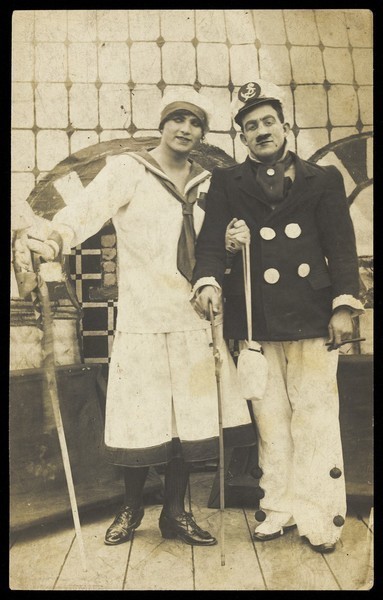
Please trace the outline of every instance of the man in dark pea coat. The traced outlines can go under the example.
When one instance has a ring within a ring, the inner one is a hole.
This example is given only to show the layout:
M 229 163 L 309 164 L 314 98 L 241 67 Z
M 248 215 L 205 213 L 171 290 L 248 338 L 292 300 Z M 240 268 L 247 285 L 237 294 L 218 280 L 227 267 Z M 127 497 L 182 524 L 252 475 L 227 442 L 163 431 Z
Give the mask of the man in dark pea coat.
M 198 239 L 192 303 L 202 318 L 208 318 L 208 306 L 211 301 L 216 314 L 221 311 L 224 296 L 224 337 L 240 340 L 247 339 L 243 267 L 240 249 L 250 239 L 253 339 L 260 342 L 269 366 L 269 375 L 264 398 L 252 402 L 259 436 L 259 462 L 263 473 L 261 484 L 265 494 L 261 502 L 263 520 L 255 529 L 254 540 L 266 541 L 277 537 L 297 525 L 299 533 L 317 552 L 332 552 L 340 536 L 346 512 L 346 497 L 338 413 L 339 403 L 336 378 L 339 344 L 352 337 L 354 317 L 364 311 L 358 297 L 359 283 L 355 237 L 341 174 L 334 166 L 322 167 L 301 159 L 287 148 L 289 125 L 284 119 L 282 91 L 273 84 L 259 80 L 242 85 L 232 106 L 234 120 L 241 129 L 241 140 L 247 146 L 249 155 L 243 164 L 214 171 L 207 199 L 205 221 Z M 231 272 L 225 275 L 227 252 L 232 254 Z

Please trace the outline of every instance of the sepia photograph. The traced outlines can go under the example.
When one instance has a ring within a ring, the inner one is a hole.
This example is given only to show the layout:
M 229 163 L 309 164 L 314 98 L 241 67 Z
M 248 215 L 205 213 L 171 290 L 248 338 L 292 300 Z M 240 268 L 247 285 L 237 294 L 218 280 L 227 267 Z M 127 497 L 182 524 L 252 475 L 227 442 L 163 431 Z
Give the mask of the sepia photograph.
M 9 590 L 14 591 L 369 591 L 374 587 L 373 362 L 374 358 L 373 175 L 373 11 L 366 8 L 170 9 L 13 10 L 11 17 L 11 182 L 9 374 Z

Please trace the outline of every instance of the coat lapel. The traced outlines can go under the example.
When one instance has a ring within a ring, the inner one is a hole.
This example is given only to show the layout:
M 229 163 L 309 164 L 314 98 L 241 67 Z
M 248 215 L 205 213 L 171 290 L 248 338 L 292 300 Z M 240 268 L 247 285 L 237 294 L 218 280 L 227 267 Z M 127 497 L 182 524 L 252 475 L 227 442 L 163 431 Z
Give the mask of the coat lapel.
M 245 193 L 245 202 L 250 203 L 250 207 L 254 205 L 254 198 L 264 203 L 269 206 L 263 190 L 259 185 L 255 179 L 250 160 L 248 157 L 241 166 L 242 167 L 237 176 L 235 177 L 239 179 L 239 187 L 241 191 Z
M 296 168 L 295 178 L 288 195 L 286 199 L 267 216 L 266 221 L 272 221 L 281 214 L 285 215 L 296 208 L 313 191 L 316 172 L 307 161 L 304 161 L 294 154 L 295 160 L 295 170 Z M 243 192 L 242 197 L 242 201 L 250 208 L 254 209 L 254 205 L 255 201 L 259 201 L 269 206 L 269 204 L 262 189 L 257 183 L 253 174 L 249 158 L 247 158 L 236 176 L 240 190 Z
M 292 211 L 310 195 L 313 190 L 316 173 L 309 163 L 303 161 L 295 154 L 295 178 L 287 197 L 269 216 L 268 220 L 273 220 L 281 214 L 285 215 Z

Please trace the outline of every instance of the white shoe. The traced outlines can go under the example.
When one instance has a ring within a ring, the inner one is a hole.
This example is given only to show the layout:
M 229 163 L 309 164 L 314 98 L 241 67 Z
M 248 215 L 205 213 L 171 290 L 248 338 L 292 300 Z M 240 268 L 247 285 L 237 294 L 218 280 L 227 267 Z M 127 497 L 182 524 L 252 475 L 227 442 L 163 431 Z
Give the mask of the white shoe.
M 254 540 L 267 541 L 281 536 L 286 532 L 296 527 L 294 520 L 290 513 L 271 511 L 263 522 L 255 528 L 254 535 Z
M 303 536 L 304 540 L 307 541 L 311 548 L 315 551 L 319 553 L 331 553 L 335 551 L 336 547 L 336 542 L 327 542 L 319 544 L 314 544 L 305 536 Z

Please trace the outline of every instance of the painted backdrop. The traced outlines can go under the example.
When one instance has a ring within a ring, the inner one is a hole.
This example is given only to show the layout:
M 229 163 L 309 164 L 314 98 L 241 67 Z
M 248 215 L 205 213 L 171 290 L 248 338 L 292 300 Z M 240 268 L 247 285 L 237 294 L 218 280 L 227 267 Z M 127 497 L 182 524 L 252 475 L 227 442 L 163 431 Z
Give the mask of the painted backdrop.
M 343 174 L 357 236 L 362 295 L 367 312 L 360 320 L 360 331 L 368 340 L 356 351 L 372 353 L 372 14 L 367 10 L 302 10 L 91 10 L 15 11 L 13 16 L 12 101 L 12 202 L 36 199 L 38 189 L 63 168 L 74 168 L 73 155 L 95 161 L 101 148 L 113 148 L 114 141 L 158 137 L 158 105 L 164 90 L 170 87 L 190 86 L 210 97 L 214 101 L 215 112 L 206 141 L 208 154 L 223 156 L 229 162 L 245 160 L 246 152 L 230 117 L 230 102 L 242 84 L 257 77 L 270 80 L 285 89 L 287 100 L 286 112 L 292 128 L 289 140 L 291 149 L 321 164 L 335 164 Z M 70 266 L 74 287 L 83 308 L 82 333 L 85 362 L 108 362 L 112 345 L 117 302 L 116 244 L 113 229 L 107 228 L 71 252 Z M 51 211 L 55 198 L 46 193 L 42 213 Z

